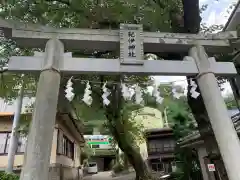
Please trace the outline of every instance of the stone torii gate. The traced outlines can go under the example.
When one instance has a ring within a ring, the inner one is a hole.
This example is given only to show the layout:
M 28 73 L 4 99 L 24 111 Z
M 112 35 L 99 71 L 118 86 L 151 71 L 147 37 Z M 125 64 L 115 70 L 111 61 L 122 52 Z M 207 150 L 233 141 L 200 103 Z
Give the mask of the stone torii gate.
M 232 76 L 237 73 L 233 63 L 227 62 L 216 62 L 214 58 L 208 58 L 205 49 L 211 53 L 218 51 L 222 52 L 231 49 L 230 44 L 230 39 L 236 39 L 236 32 L 221 33 L 207 36 L 203 35 L 163 33 L 143 32 L 141 25 L 128 25 L 122 24 L 118 30 L 62 29 L 58 29 L 52 28 L 6 21 L 0 19 L 0 25 L 5 36 L 14 39 L 18 45 L 25 47 L 34 47 L 43 48 L 45 45 L 45 53 L 36 53 L 34 57 L 11 57 L 9 63 L 9 70 L 15 72 L 40 72 L 40 78 L 38 84 L 35 106 L 27 147 L 27 154 L 22 174 L 21 175 L 21 180 L 46 180 L 48 177 L 48 170 L 53 133 L 60 82 L 61 77 L 61 73 L 76 74 L 88 73 L 107 74 L 129 74 L 152 75 L 173 75 L 196 76 L 197 80 L 210 120 L 224 163 L 230 180 L 240 180 L 240 143 L 237 135 L 231 120 L 227 113 L 227 109 L 218 86 L 215 75 L 224 76 Z M 73 58 L 68 54 L 64 54 L 64 45 L 66 50 L 71 51 L 83 49 L 86 50 L 116 50 L 120 47 L 120 59 Z M 159 60 L 151 61 L 143 60 L 143 52 L 188 52 L 191 57 L 184 60 Z

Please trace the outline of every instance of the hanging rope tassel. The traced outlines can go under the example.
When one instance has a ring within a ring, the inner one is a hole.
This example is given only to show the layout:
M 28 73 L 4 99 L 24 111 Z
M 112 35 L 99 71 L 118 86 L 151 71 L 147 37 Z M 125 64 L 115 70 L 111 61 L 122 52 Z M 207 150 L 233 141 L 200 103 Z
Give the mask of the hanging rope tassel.
M 126 85 L 127 84 L 122 83 L 121 86 L 122 90 L 120 91 L 122 91 L 122 95 L 125 101 L 126 100 L 131 100 L 132 96 L 132 94 L 129 89 Z
M 107 88 L 106 85 L 107 85 L 107 81 L 102 87 L 103 93 L 102 95 L 103 103 L 106 107 L 107 106 L 111 103 L 110 102 L 108 98 L 108 97 L 111 93 L 110 92 Z
M 198 99 L 197 98 L 200 94 L 200 93 L 196 91 L 197 87 L 198 87 L 196 83 L 195 84 L 195 80 L 194 82 L 191 78 L 190 81 L 191 90 L 190 88 L 191 97 L 193 97 L 194 99 Z
M 93 100 L 91 96 L 92 90 L 91 92 L 91 87 L 89 83 L 90 82 L 87 82 L 86 87 L 84 93 L 84 95 L 82 101 L 89 106 L 92 104 Z
M 71 102 L 73 99 L 75 95 L 73 92 L 72 84 L 73 86 L 72 80 L 72 76 L 67 82 L 66 87 L 66 91 L 65 89 L 66 94 L 65 97 Z
M 174 87 L 172 90 L 173 97 L 177 99 L 180 99 L 180 97 L 184 96 L 184 93 L 177 91 L 176 87 L 175 89 Z

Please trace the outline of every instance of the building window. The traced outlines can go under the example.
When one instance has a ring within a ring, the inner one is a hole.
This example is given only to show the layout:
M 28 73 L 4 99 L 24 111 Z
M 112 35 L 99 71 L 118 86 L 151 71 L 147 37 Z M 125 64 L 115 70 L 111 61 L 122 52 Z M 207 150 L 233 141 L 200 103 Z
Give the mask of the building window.
M 60 136 L 58 132 L 58 141 L 57 150 L 58 154 L 60 154 L 68 157 L 72 159 L 74 159 L 74 143 L 68 139 L 65 135 Z
M 163 164 L 159 162 L 160 163 L 152 163 L 152 164 L 151 167 L 152 165 L 152 170 L 158 172 L 164 171 Z
M 6 154 L 8 151 L 9 143 L 10 133 L 0 133 L 0 154 Z
M 6 132 L 4 133 L 0 133 L 0 154 L 7 154 L 8 152 L 10 142 L 11 132 Z M 19 153 L 24 153 L 26 145 L 27 139 L 27 137 L 21 136 L 18 139 L 18 146 L 16 152 Z
M 163 143 L 160 141 L 150 141 L 149 146 L 149 152 L 152 153 L 163 152 Z
M 149 153 L 161 153 L 174 151 L 175 146 L 175 142 L 171 140 L 158 141 L 156 140 L 153 140 L 149 141 Z
M 164 152 L 173 151 L 174 151 L 175 146 L 175 142 L 171 140 L 172 141 L 166 141 L 164 144 Z
M 100 145 L 96 144 L 95 145 L 93 144 L 92 143 L 91 148 L 100 148 Z

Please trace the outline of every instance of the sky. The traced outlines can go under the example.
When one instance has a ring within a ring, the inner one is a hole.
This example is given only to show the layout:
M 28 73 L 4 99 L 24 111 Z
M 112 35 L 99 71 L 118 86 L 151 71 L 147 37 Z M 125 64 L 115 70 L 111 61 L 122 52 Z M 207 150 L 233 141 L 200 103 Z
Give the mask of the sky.
M 200 6 L 204 4 L 208 4 L 208 8 L 204 13 L 203 11 L 202 17 L 204 22 L 208 25 L 217 24 L 219 25 L 224 24 L 226 23 L 233 8 L 231 8 L 229 7 L 233 4 L 236 4 L 238 0 L 200 0 Z
M 202 14 L 202 22 L 209 26 L 213 25 L 214 24 L 221 25 L 225 25 L 233 9 L 232 8 L 229 12 L 229 8 L 233 3 L 237 3 L 238 0 L 200 0 L 200 7 L 205 4 L 208 4 L 208 8 Z M 179 81 L 174 83 L 174 84 L 178 85 L 182 85 L 183 87 L 187 87 L 187 82 L 183 80 L 187 79 L 186 78 L 182 76 L 155 76 L 154 78 L 156 81 L 156 83 Z M 223 85 L 224 90 L 221 94 L 225 96 L 232 93 L 231 87 L 230 87 L 229 83 L 227 83 Z

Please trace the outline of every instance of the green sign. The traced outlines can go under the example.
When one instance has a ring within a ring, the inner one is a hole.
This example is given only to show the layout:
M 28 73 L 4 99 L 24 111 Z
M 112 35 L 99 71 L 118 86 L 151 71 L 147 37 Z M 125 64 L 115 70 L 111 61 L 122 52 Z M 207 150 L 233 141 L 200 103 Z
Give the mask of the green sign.
M 110 143 L 106 141 L 98 142 L 90 141 L 86 143 L 89 143 L 87 144 L 93 145 L 106 144 L 110 144 Z

